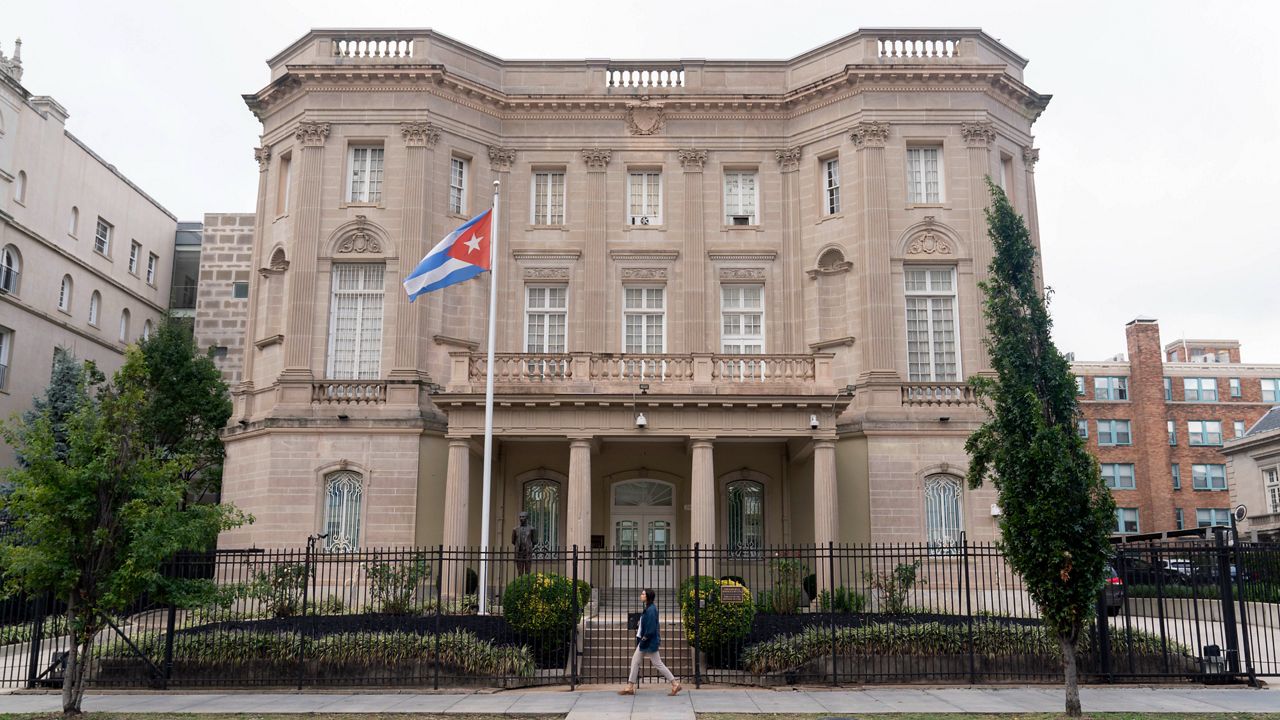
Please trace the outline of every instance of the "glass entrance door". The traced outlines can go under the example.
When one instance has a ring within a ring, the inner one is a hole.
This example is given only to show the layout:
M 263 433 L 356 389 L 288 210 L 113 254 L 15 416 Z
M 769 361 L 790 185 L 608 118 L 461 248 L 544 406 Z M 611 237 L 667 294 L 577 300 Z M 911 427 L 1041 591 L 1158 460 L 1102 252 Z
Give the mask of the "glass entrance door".
M 614 514 L 613 525 L 614 562 L 613 573 L 613 586 L 632 588 L 672 588 L 672 562 L 670 551 L 674 538 L 674 524 L 668 513 L 634 513 Z

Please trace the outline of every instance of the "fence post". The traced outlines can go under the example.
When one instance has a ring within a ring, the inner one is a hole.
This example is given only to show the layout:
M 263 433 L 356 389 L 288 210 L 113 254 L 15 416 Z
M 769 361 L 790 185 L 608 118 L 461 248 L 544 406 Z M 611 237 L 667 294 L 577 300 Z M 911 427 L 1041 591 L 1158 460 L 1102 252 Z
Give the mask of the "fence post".
M 832 687 L 838 686 L 837 628 L 835 620 L 836 588 L 835 571 L 834 542 L 829 540 L 827 545 L 828 553 L 829 602 L 828 610 L 831 614 L 829 618 L 830 632 L 832 672 Z M 821 602 L 818 609 L 821 610 Z
M 968 650 L 970 685 L 976 685 L 976 659 L 975 652 L 974 619 L 972 608 L 970 567 L 969 566 L 969 551 L 966 532 L 962 531 L 960 538 L 962 553 L 962 587 L 964 594 L 967 631 L 967 652 Z
M 168 689 L 168 683 L 172 679 L 172 675 L 174 660 L 174 647 L 176 627 L 176 604 L 170 599 L 167 615 L 164 657 L 163 669 L 164 673 L 164 684 L 163 689 Z
M 311 583 L 312 565 L 312 554 L 315 544 L 319 538 L 316 534 L 307 537 L 307 543 L 304 556 L 304 566 L 303 587 L 301 607 L 301 617 L 298 627 L 299 638 L 298 655 L 298 667 L 297 687 L 300 691 L 304 685 L 305 671 L 305 655 L 306 637 L 305 622 L 308 612 L 309 592 Z
M 579 557 L 577 544 L 573 544 L 572 549 L 572 583 L 571 588 L 573 615 L 574 620 L 570 636 L 569 653 L 570 669 L 570 691 L 576 689 L 579 657 L 578 649 L 579 598 L 578 591 L 578 567 Z
M 1217 554 L 1219 589 L 1224 636 L 1226 641 L 1229 673 L 1236 674 L 1240 673 L 1239 642 L 1237 632 L 1233 591 L 1230 574 L 1230 563 L 1229 550 L 1224 541 L 1224 535 L 1221 528 L 1214 528 L 1215 544 Z
M 433 689 L 439 690 L 440 666 L 440 628 L 442 608 L 442 589 L 445 578 L 444 567 L 444 549 L 442 543 L 437 550 L 437 566 L 438 570 L 436 588 L 436 605 L 434 633 L 435 637 L 435 653 L 433 675 Z
M 1098 649 L 1101 666 L 1101 673 L 1109 684 L 1115 681 L 1112 674 L 1109 617 L 1106 596 L 1107 591 L 1105 585 L 1098 597 L 1096 611 L 1096 629 L 1098 641 Z
M 1252 651 L 1249 632 L 1247 599 L 1244 592 L 1244 579 L 1245 569 L 1240 547 L 1240 539 L 1236 525 L 1235 516 L 1233 512 L 1232 519 L 1233 542 L 1231 549 L 1234 556 L 1234 566 L 1236 570 L 1235 582 L 1239 607 L 1239 619 L 1242 635 L 1245 668 L 1250 686 L 1257 686 L 1256 674 L 1252 661 Z
M 699 554 L 700 544 L 695 542 L 693 548 L 693 561 L 694 617 L 694 656 L 695 688 L 701 688 L 701 677 L 700 648 L 702 636 L 700 629 L 700 612 L 702 601 Z M 677 605 L 681 604 L 677 599 Z
M 35 688 L 40 671 L 39 667 L 43 637 L 43 628 L 50 603 L 51 597 L 50 593 L 42 593 L 36 601 L 36 610 L 30 646 L 27 687 L 29 689 Z

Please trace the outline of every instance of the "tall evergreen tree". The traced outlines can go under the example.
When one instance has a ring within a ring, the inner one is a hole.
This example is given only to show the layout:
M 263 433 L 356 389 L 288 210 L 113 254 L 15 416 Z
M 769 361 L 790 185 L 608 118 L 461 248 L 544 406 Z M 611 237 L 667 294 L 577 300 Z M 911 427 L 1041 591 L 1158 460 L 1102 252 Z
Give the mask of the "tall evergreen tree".
M 1095 461 L 1076 432 L 1078 413 L 1075 381 L 1065 356 L 1052 344 L 1047 300 L 1037 288 L 1036 252 L 1023 219 L 1015 212 L 1003 191 L 987 180 L 993 203 L 987 214 L 990 238 L 996 248 L 988 281 L 980 284 L 986 296 L 984 310 L 989 336 L 985 341 L 996 377 L 972 380 L 989 419 L 965 444 L 972 459 L 967 480 L 974 489 L 990 478 L 999 493 L 1001 542 L 1009 563 L 1021 575 L 1049 630 L 1058 637 L 1063 655 L 1067 715 L 1080 716 L 1076 649 L 1082 632 L 1094 615 L 1115 519 L 1115 506 Z
M 91 361 L 80 362 L 67 348 L 55 347 L 50 381 L 43 393 L 33 399 L 33 407 L 23 414 L 23 422 L 30 424 L 43 415 L 48 416 L 55 437 L 55 451 L 64 459 L 67 451 L 67 420 L 80 406 L 91 389 L 106 379 Z M 25 462 L 20 455 L 19 462 Z

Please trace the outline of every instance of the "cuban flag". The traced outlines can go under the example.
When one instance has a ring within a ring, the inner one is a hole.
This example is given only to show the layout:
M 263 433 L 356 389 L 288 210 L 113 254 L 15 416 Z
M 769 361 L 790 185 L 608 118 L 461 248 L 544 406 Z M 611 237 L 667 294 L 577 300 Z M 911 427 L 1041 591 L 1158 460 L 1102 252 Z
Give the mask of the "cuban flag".
M 490 269 L 491 208 L 472 219 L 449 234 L 436 245 L 402 282 L 411 302 L 420 295 L 465 281 Z

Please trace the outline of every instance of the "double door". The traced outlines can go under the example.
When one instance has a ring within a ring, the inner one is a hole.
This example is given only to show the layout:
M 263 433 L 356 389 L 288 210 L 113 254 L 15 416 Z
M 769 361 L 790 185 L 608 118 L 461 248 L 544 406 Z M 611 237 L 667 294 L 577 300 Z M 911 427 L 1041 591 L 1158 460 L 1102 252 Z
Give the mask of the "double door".
M 673 564 L 670 551 L 674 538 L 674 522 L 670 510 L 662 512 L 615 512 L 613 519 L 613 554 L 612 585 L 616 588 L 668 588 L 673 586 Z

